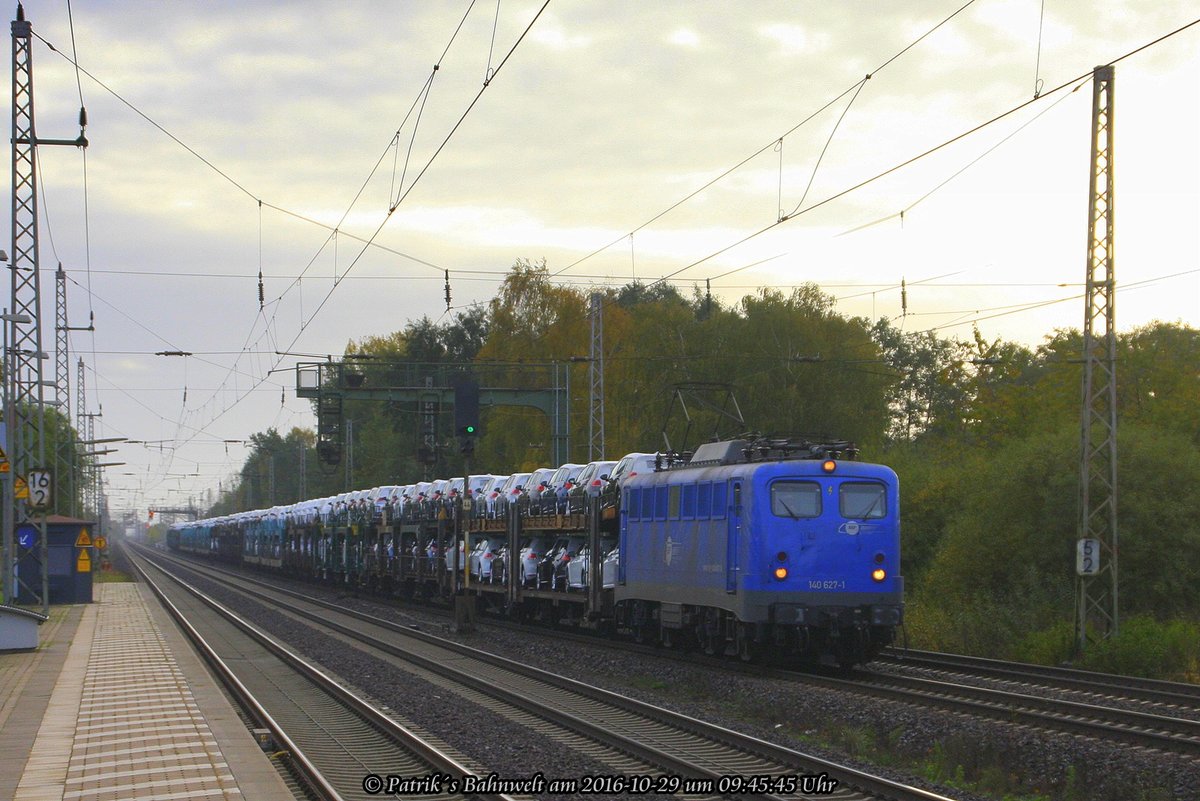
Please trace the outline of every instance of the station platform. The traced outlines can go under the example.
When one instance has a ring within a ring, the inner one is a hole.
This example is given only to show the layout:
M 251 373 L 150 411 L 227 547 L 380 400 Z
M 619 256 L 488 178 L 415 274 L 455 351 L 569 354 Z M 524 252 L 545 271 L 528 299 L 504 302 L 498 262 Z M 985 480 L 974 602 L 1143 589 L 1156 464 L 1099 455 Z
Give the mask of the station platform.
M 0 799 L 19 801 L 141 801 L 145 799 L 290 799 L 294 797 L 205 666 L 147 587 L 134 583 L 100 583 L 93 604 L 52 607 L 50 620 L 41 626 L 39 647 L 34 651 L 0 653 Z

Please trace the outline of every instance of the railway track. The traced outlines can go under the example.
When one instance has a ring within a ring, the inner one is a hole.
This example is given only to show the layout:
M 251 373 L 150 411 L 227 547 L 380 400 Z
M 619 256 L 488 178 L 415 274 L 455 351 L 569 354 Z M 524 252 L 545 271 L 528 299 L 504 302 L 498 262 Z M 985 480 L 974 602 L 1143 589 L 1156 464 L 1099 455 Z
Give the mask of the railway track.
M 438 777 L 421 786 L 418 794 L 432 801 L 484 797 L 515 801 L 516 796 L 453 792 L 453 780 L 473 773 L 440 747 L 415 735 L 228 609 L 205 597 L 204 593 L 141 556 L 129 554 L 138 572 L 252 718 L 267 729 L 314 796 L 325 801 L 348 801 L 378 797 L 390 777 Z
M 584 738 L 611 753 L 606 763 L 620 767 L 608 776 L 579 778 L 590 787 L 576 786 L 576 792 L 591 790 L 614 794 L 655 793 L 696 797 L 783 798 L 890 799 L 897 801 L 938 801 L 944 797 L 755 738 L 503 658 L 298 592 L 189 561 L 185 569 L 263 604 L 367 646 L 372 651 L 437 674 L 456 687 L 468 688 L 489 696 L 494 713 L 538 718 L 544 726 L 558 727 L 565 738 Z
M 946 654 L 888 649 L 880 663 L 896 666 L 901 672 L 883 672 L 870 664 L 847 678 L 821 673 L 743 664 L 729 659 L 720 663 L 724 669 L 826 687 L 835 690 L 948 709 L 953 711 L 1015 723 L 1042 730 L 1070 733 L 1195 757 L 1200 756 L 1200 686 Z M 627 642 L 613 642 L 611 646 L 712 666 L 713 658 Z M 590 635 L 556 631 L 555 636 L 595 641 Z M 979 678 L 991 678 L 1007 686 L 964 683 Z M 501 626 L 528 629 L 517 624 L 500 622 Z
M 1038 665 L 927 651 L 894 649 L 886 649 L 876 663 L 919 671 L 934 677 L 950 679 L 963 676 L 990 679 L 1029 689 L 1044 687 L 1071 691 L 1109 701 L 1126 701 L 1146 707 L 1146 711 L 1158 710 L 1165 714 L 1200 717 L 1200 685 L 1124 676 L 1060 667 Z
M 848 680 L 806 676 L 800 680 L 854 692 L 863 692 L 896 700 L 921 702 L 971 714 L 1008 720 L 1039 729 L 1067 732 L 1193 756 L 1200 756 L 1200 723 L 1195 716 L 1189 718 L 1127 709 L 1101 702 L 1085 702 L 1043 696 L 992 687 L 984 687 L 945 680 L 867 670 L 859 670 L 855 679 Z

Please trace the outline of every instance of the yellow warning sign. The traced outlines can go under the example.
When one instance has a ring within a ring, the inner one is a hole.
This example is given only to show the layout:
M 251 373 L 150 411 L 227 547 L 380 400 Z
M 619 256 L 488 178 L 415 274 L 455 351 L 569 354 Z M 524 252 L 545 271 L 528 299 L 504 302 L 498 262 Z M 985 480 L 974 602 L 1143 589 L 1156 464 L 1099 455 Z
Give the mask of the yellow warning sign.
M 7 455 L 3 448 L 0 446 L 0 473 L 5 473 L 10 472 L 11 468 Z
M 106 538 L 102 536 L 98 536 L 95 541 L 95 547 L 101 550 L 105 549 L 107 547 L 107 543 Z
M 86 528 L 81 528 L 80 532 L 75 542 L 75 547 L 85 548 L 93 545 L 92 541 Z
M 89 551 L 85 548 L 79 552 L 76 565 L 77 572 L 82 573 L 91 572 L 91 560 L 89 555 Z
M 28 486 L 24 478 L 18 475 L 14 477 L 14 494 L 15 498 L 29 500 L 29 491 Z

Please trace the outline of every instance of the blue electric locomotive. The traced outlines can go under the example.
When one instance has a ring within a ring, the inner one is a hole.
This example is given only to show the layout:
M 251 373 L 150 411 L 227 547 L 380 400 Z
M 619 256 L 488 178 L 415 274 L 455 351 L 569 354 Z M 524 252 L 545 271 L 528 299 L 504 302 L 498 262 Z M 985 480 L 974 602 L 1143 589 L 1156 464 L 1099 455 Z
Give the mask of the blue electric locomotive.
M 769 442 L 739 440 L 702 445 L 688 462 L 631 478 L 623 487 L 620 528 L 620 566 L 613 597 L 619 624 L 631 629 L 639 639 L 694 643 L 709 653 L 736 653 L 748 661 L 765 649 L 800 659 L 850 665 L 871 659 L 891 641 L 903 618 L 903 580 L 900 574 L 898 480 L 891 468 L 851 460 L 858 454 L 850 443 Z

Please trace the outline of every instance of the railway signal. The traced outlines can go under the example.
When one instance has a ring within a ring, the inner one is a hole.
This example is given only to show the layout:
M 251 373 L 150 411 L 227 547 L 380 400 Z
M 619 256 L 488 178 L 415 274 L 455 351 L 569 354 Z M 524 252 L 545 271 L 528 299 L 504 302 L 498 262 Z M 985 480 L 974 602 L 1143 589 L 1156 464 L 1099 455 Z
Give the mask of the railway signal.
M 477 435 L 479 429 L 480 401 L 480 384 L 474 377 L 468 377 L 461 378 L 454 386 L 454 403 L 455 427 L 459 437 L 473 437 Z

